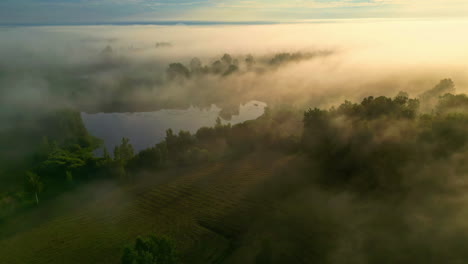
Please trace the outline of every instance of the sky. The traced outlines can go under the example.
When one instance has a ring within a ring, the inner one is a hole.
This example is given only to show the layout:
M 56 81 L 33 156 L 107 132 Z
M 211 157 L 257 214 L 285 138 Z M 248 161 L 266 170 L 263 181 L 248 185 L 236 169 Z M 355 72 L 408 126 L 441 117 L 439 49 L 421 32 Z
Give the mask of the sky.
M 374 18 L 430 18 L 435 17 L 440 18 L 465 17 L 468 13 L 468 1 L 464 0 L 0 0 L 0 24 L 31 23 L 84 23 L 107 22 L 155 21 L 260 21 L 281 22 L 298 21 L 319 19 Z

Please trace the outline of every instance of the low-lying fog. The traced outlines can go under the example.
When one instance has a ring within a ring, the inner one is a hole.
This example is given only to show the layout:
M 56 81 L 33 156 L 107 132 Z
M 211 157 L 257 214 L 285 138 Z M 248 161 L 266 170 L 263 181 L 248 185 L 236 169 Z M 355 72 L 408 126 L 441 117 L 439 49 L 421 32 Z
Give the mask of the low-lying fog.
M 258 213 L 239 217 L 240 221 L 252 222 L 244 229 L 245 241 L 223 232 L 208 244 L 196 243 L 196 247 L 213 260 L 221 262 L 224 257 L 213 255 L 208 247 L 219 241 L 226 241 L 229 254 L 238 246 L 244 247 L 240 255 L 253 260 L 256 248 L 280 261 L 257 261 L 261 263 L 308 263 L 301 257 L 308 254 L 318 263 L 466 263 L 468 238 L 467 168 L 467 115 L 454 116 L 418 115 L 416 98 L 429 89 L 428 104 L 443 91 L 468 92 L 468 20 L 368 20 L 333 21 L 322 23 L 267 25 L 146 26 L 0 27 L 0 133 L 0 160 L 20 174 L 0 170 L 0 177 L 24 189 L 24 163 L 13 164 L 12 159 L 39 160 L 39 176 L 48 180 L 45 188 L 56 186 L 68 191 L 76 179 L 88 180 L 88 161 L 91 169 L 123 183 L 135 177 L 132 171 L 140 168 L 125 165 L 131 155 L 126 143 L 115 152 L 122 158 L 103 161 L 103 165 L 88 157 L 91 151 L 74 144 L 63 150 L 47 140 L 47 133 L 68 143 L 59 133 L 85 140 L 82 145 L 88 147 L 95 145 L 81 125 L 80 113 L 90 133 L 104 140 L 109 152 L 122 137 L 128 137 L 137 151 L 159 142 L 167 129 L 193 131 L 202 126 L 213 126 L 218 115 L 226 122 L 235 123 L 259 117 L 267 104 L 273 114 L 261 120 L 253 128 L 237 127 L 224 138 L 228 150 L 239 150 L 239 161 L 225 162 L 218 167 L 178 179 L 176 185 L 167 184 L 171 194 L 160 206 L 148 207 L 156 214 L 188 208 L 173 228 L 189 228 L 193 220 L 197 229 L 182 235 L 190 240 L 206 234 L 200 220 L 224 225 L 217 210 L 210 210 L 210 201 L 223 210 L 243 214 L 253 201 L 243 191 L 231 196 L 247 205 L 237 207 L 223 196 L 231 190 L 220 186 L 230 177 L 214 177 L 219 173 L 241 175 L 239 186 L 259 186 L 258 200 L 265 204 Z M 101 252 L 106 260 L 108 248 L 118 246 L 118 241 L 105 240 L 130 235 L 114 236 L 114 231 L 124 227 L 133 214 L 120 218 L 112 216 L 113 209 L 97 215 L 103 224 L 103 242 L 86 235 L 67 241 L 72 233 L 56 231 L 44 246 L 13 235 L 13 245 L 25 244 L 29 248 L 2 247 L 35 257 L 47 254 L 57 241 L 72 254 L 84 252 L 91 247 L 97 253 L 96 243 L 106 245 Z M 168 165 L 175 169 L 186 148 L 173 140 L 171 149 L 166 146 L 163 151 L 177 153 L 173 157 L 161 154 L 158 149 L 138 159 L 155 171 Z M 111 203 L 117 215 L 134 203 L 122 202 L 127 195 L 119 195 L 116 200 L 106 199 L 93 205 L 95 212 Z M 256 144 L 303 152 L 290 159 L 269 158 L 268 147 L 255 149 Z M 273 175 L 266 186 L 268 172 L 262 170 L 277 160 L 286 168 Z M 187 150 L 194 163 L 212 157 L 195 148 Z M 355 105 L 348 102 L 336 111 L 306 110 L 315 107 L 326 108 L 342 103 L 346 99 L 363 103 Z M 43 187 L 33 174 L 25 173 L 36 194 Z M 178 200 L 192 199 L 203 203 L 201 210 Z M 215 190 L 209 199 L 199 198 L 204 188 Z M 53 125 L 44 130 L 45 138 L 36 137 L 48 121 Z M 33 228 L 32 236 L 48 235 L 44 230 Z M 159 228 L 155 223 L 172 222 L 169 217 L 151 224 L 153 230 Z M 382 95 L 394 98 L 366 99 L 362 97 Z M 151 194 L 148 199 L 160 199 L 164 192 Z M 85 228 L 91 232 L 99 232 L 98 225 Z M 220 213 L 237 227 L 236 219 Z M 251 166 L 258 160 L 268 165 Z M 135 227 L 145 221 L 138 217 Z M 96 219 L 86 217 L 86 224 Z M 37 151 L 30 151 L 33 143 Z M 176 207 L 165 207 L 174 202 Z
M 271 106 L 286 103 L 305 109 L 309 107 L 327 107 L 338 104 L 345 99 L 358 100 L 370 95 L 393 95 L 402 90 L 415 97 L 445 78 L 452 78 L 456 84 L 458 92 L 466 92 L 468 85 L 467 20 L 377 20 L 361 19 L 302 24 L 265 25 L 149 26 L 64 26 L 42 27 L 0 27 L 0 104 L 2 116 L 28 109 L 46 109 L 71 106 L 81 112 L 100 113 L 150 112 L 165 109 L 186 109 L 190 106 L 208 108 L 213 104 L 232 113 L 232 108 L 253 100 L 259 100 Z

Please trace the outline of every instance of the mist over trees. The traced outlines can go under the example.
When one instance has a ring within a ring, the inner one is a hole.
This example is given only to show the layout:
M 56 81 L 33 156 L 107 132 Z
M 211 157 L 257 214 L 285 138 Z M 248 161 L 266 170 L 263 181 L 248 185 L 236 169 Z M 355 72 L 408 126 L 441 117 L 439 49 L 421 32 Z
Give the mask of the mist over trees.
M 221 76 L 225 77 L 234 73 L 245 74 L 251 72 L 259 74 L 265 74 L 269 71 L 275 70 L 282 66 L 286 66 L 288 63 L 306 61 L 316 58 L 325 57 L 333 55 L 334 51 L 318 51 L 314 52 L 279 53 L 272 55 L 272 57 L 265 56 L 256 59 L 251 55 L 233 57 L 229 54 L 224 54 L 220 59 L 216 60 L 209 65 L 204 65 L 200 59 L 196 57 L 191 60 L 188 66 L 186 66 L 181 63 L 174 63 L 170 64 L 167 70 L 167 79 L 173 81 L 181 78 L 183 79 L 187 79 L 191 77 L 198 77 L 209 74 Z
M 130 141 L 124 138 L 111 155 L 105 150 L 103 157 L 94 157 L 91 152 L 100 146 L 98 141 L 87 134 L 77 113 L 70 110 L 57 112 L 49 117 L 48 125 L 41 135 L 43 139 L 37 141 L 34 163 L 23 163 L 25 197 L 19 193 L 3 196 L 1 205 L 3 218 L 11 216 L 11 201 L 28 201 L 40 207 L 42 199 L 52 199 L 56 194 L 97 179 L 108 179 L 127 186 L 137 182 L 149 171 L 155 178 L 161 172 L 177 168 L 195 170 L 221 160 L 229 162 L 246 158 L 251 154 L 264 155 L 275 153 L 294 157 L 287 171 L 278 171 L 263 188 L 250 194 L 270 202 L 269 210 L 255 212 L 255 217 L 244 232 L 232 236 L 236 243 L 227 259 L 238 257 L 260 262 L 307 262 L 312 259 L 320 263 L 370 263 L 379 262 L 418 263 L 422 258 L 431 263 L 457 263 L 466 257 L 465 250 L 458 245 L 468 241 L 466 225 L 456 221 L 464 213 L 459 209 L 465 204 L 463 196 L 468 146 L 468 100 L 465 94 L 455 94 L 453 81 L 446 79 L 436 86 L 437 102 L 427 101 L 427 96 L 413 98 L 403 91 L 392 97 L 380 96 L 369 96 L 356 103 L 348 101 L 327 109 L 313 108 L 306 110 L 286 104 L 267 108 L 262 116 L 257 119 L 235 125 L 225 124 L 218 118 L 211 127 L 203 127 L 194 134 L 185 131 L 175 132 L 168 128 L 164 142 L 135 154 Z M 174 261 L 173 247 L 156 237 L 138 238 L 136 244 L 124 250 L 121 263 L 158 263 L 160 255 L 169 256 L 166 261 Z M 234 215 L 230 216 L 244 224 L 244 216 Z M 401 254 L 406 251 L 417 252 L 413 254 Z M 57 126 L 62 133 L 54 133 Z
M 275 180 L 270 182 L 263 195 L 277 201 L 276 210 L 257 217 L 257 226 L 240 239 L 246 245 L 238 250 L 245 253 L 255 251 L 255 259 L 281 263 L 290 262 L 307 263 L 313 260 L 319 263 L 434 263 L 444 262 L 457 263 L 466 259 L 466 252 L 456 245 L 468 241 L 466 225 L 455 220 L 466 213 L 459 211 L 464 199 L 466 163 L 468 144 L 466 113 L 461 102 L 455 99 L 453 111 L 447 114 L 435 109 L 429 114 L 420 111 L 420 101 L 409 97 L 404 92 L 394 97 L 368 97 L 357 103 L 346 102 L 329 110 L 311 109 L 304 112 L 303 118 L 304 125 L 301 141 L 296 150 L 303 154 L 304 160 L 291 164 L 287 170 L 278 173 Z M 464 95 L 445 94 L 439 97 L 439 105 L 447 103 L 447 98 L 464 98 Z
M 467 82 L 464 73 L 449 54 L 443 58 L 422 56 L 435 65 L 431 69 L 426 61 L 408 55 L 407 44 L 402 49 L 393 41 L 384 44 L 345 42 L 337 36 L 336 45 L 318 44 L 321 34 L 312 34 L 314 42 L 302 43 L 303 35 L 289 43 L 278 42 L 267 49 L 265 41 L 231 36 L 229 28 L 212 46 L 208 41 L 193 43 L 179 36 L 172 41 L 130 42 L 105 35 L 80 41 L 34 43 L 38 50 L 53 43 L 65 51 L 51 54 L 25 50 L 19 45 L 0 49 L 4 59 L 0 65 L 0 239 L 29 231 L 29 227 L 7 230 L 19 216 L 39 216 L 48 219 L 50 204 L 99 182 L 111 183 L 118 198 L 104 205 L 94 202 L 109 192 L 99 190 L 91 198 L 95 211 L 121 203 L 131 208 L 141 184 L 169 184 L 183 173 L 193 173 L 182 189 L 172 188 L 168 200 L 149 210 L 156 216 L 174 209 L 169 206 L 182 200 L 190 205 L 213 182 L 227 179 L 214 174 L 199 181 L 191 181 L 207 169 L 217 172 L 220 167 L 239 166 L 236 176 L 249 172 L 242 183 L 248 187 L 254 175 L 265 178 L 240 198 L 247 206 L 240 208 L 223 200 L 230 194 L 216 188 L 216 201 L 206 207 L 221 205 L 225 211 L 219 212 L 206 208 L 208 217 L 199 217 L 198 206 L 189 206 L 185 218 L 197 224 L 193 234 L 184 221 L 179 227 L 183 235 L 199 243 L 195 249 L 184 244 L 181 253 L 184 260 L 223 240 L 229 247 L 221 256 L 210 256 L 218 263 L 465 263 L 468 255 L 464 245 L 468 243 L 466 188 L 468 141 L 468 96 L 464 94 Z M 213 126 L 200 128 L 196 133 L 168 129 L 162 142 L 136 153 L 127 137 L 114 150 L 102 148 L 102 142 L 88 133 L 81 119 L 80 112 L 137 112 L 194 107 L 207 108 L 214 104 L 222 108 L 219 116 L 226 120 L 239 109 L 239 104 L 254 99 L 266 102 L 268 107 L 260 118 L 233 125 L 213 119 Z M 141 237 L 123 251 L 121 263 L 174 263 L 176 253 L 171 241 L 160 237 Z M 120 220 L 112 214 L 125 215 L 126 210 L 95 212 L 98 219 L 106 219 L 124 230 L 126 221 L 134 221 L 134 214 Z M 286 164 L 283 168 L 266 176 L 252 164 L 260 160 L 272 167 L 278 159 Z M 72 232 L 62 242 L 59 222 L 50 236 L 64 248 L 77 237 L 95 238 L 89 234 L 74 237 Z M 136 238 L 126 233 L 108 244 L 116 249 L 123 238 L 128 242 Z M 232 47 L 238 42 L 251 43 L 253 48 L 237 49 Z M 210 40 L 216 39 L 210 31 L 199 30 L 199 34 Z M 109 234 L 120 231 L 111 226 L 102 233 Z M 262 206 L 250 208 L 252 201 L 261 201 Z M 150 226 L 154 230 L 165 232 L 162 226 Z M 41 233 L 39 220 L 33 227 Z M 156 193 L 151 199 L 165 200 Z M 362 43 L 372 51 L 362 51 Z M 234 228 L 226 226 L 229 221 L 234 222 Z M 424 39 L 420 48 L 430 44 Z M 453 79 L 439 79 L 453 74 Z M 102 157 L 94 154 L 102 149 Z M 50 249 L 32 253 L 38 255 Z

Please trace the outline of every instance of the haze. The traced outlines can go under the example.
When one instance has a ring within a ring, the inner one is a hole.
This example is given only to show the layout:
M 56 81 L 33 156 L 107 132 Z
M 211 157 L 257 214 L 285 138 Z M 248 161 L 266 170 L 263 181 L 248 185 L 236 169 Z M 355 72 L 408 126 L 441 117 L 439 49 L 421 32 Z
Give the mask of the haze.
M 468 167 L 468 65 L 467 4 L 459 0 L 403 1 L 392 0 L 348 1 L 171 1 L 123 0 L 101 1 L 70 0 L 4 1 L 0 5 L 0 200 L 0 263 L 118 263 L 123 264 L 230 263 L 319 263 L 323 264 L 376 263 L 466 263 L 468 259 L 467 177 Z
M 291 64 L 262 76 L 245 75 L 220 81 L 225 85 L 236 85 L 252 94 L 247 100 L 255 99 L 264 100 L 271 96 L 294 95 L 304 99 L 304 93 L 318 97 L 324 93 L 335 93 L 338 88 L 344 95 L 362 97 L 377 88 L 371 86 L 376 83 L 389 83 L 393 87 L 378 92 L 388 94 L 400 90 L 416 93 L 445 77 L 456 79 L 458 89 L 464 91 L 466 84 L 466 69 L 467 53 L 465 49 L 468 39 L 464 33 L 468 22 L 464 20 L 365 20 L 343 20 L 306 24 L 233 26 L 110 26 L 3 28 L 0 43 L 2 68 L 26 70 L 35 74 L 8 77 L 8 85 L 18 88 L 4 90 L 2 98 L 6 100 L 29 100 L 28 94 L 20 99 L 14 94 L 25 92 L 39 97 L 36 90 L 52 85 L 43 79 L 49 67 L 79 67 L 95 64 L 102 60 L 101 52 L 107 46 L 111 47 L 115 56 L 125 59 L 127 64 L 142 66 L 138 70 L 140 75 L 164 75 L 167 65 L 171 62 L 189 63 L 192 58 L 197 57 L 207 64 L 226 53 L 236 56 L 256 55 L 263 56 L 284 52 L 302 52 L 331 51 L 331 55 L 320 59 L 306 60 Z M 110 85 L 112 74 L 122 74 L 117 68 L 110 71 L 90 73 L 97 81 Z M 157 42 L 171 43 L 170 47 L 154 48 Z M 34 89 L 27 87 L 34 77 Z M 85 78 L 91 76 L 87 73 L 76 77 Z M 176 93 L 175 88 L 170 91 Z

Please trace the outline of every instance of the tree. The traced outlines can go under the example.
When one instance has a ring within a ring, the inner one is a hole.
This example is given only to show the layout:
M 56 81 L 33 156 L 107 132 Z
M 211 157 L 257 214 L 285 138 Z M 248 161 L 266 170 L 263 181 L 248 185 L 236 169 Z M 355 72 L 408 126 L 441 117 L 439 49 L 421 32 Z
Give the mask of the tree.
M 124 249 L 121 261 L 122 264 L 173 264 L 177 263 L 177 254 L 174 245 L 172 241 L 165 237 L 159 237 L 152 235 L 144 237 L 138 237 L 133 245 L 128 246 Z
M 26 174 L 26 188 L 27 190 L 35 195 L 36 205 L 37 203 L 38 206 L 39 202 L 38 194 L 42 192 L 43 188 L 43 184 L 40 178 L 37 174 L 28 171 Z
M 103 152 L 103 159 L 107 162 L 109 162 L 111 159 L 109 152 L 106 150 L 108 149 L 104 147 Z
M 131 159 L 128 163 L 128 168 L 133 169 L 131 170 L 151 169 L 155 169 L 159 168 L 162 163 L 161 153 L 160 148 L 156 145 L 156 146 L 151 148 L 145 149 L 141 151 Z
M 256 63 L 254 57 L 252 55 L 248 55 L 245 60 L 245 62 L 248 68 L 250 68 Z
M 134 151 L 132 145 L 129 143 L 129 139 L 127 138 L 122 138 L 121 144 L 120 145 L 115 147 L 114 150 L 114 158 L 116 161 L 120 161 L 124 163 L 124 164 L 130 160 L 134 155 Z
M 213 73 L 216 74 L 221 74 L 224 70 L 226 68 L 221 61 L 218 60 L 214 62 L 211 67 Z
M 199 58 L 193 58 L 190 63 L 190 72 L 193 74 L 197 74 L 201 73 L 202 69 L 202 63 Z
M 156 145 L 157 148 L 159 152 L 160 160 L 160 164 L 161 166 L 165 166 L 167 162 L 168 156 L 168 154 L 167 143 L 164 141 Z
M 219 128 L 222 127 L 222 122 L 220 117 L 218 116 L 216 119 L 215 124 L 215 128 Z
M 228 54 L 224 54 L 222 58 L 221 59 L 222 62 L 227 65 L 231 65 L 232 61 L 233 61 L 232 57 Z
M 173 80 L 181 78 L 184 79 L 184 78 L 187 79 L 190 77 L 190 72 L 183 64 L 179 63 L 173 63 L 171 64 L 170 64 L 166 72 L 169 80 Z
M 456 90 L 454 82 L 450 79 L 443 79 L 445 80 L 441 80 L 439 84 L 438 84 L 433 88 L 425 92 L 419 96 L 419 98 L 423 106 L 422 108 L 423 112 L 431 112 L 439 101 L 439 97 L 448 94 L 455 94 Z
M 458 113 L 468 113 L 468 96 L 465 94 L 454 95 L 452 94 L 445 94 L 439 98 L 438 102 L 435 108 L 437 114 L 442 114 L 444 115 Z
M 229 65 L 228 69 L 223 73 L 223 76 L 227 76 L 233 73 L 238 71 L 239 67 L 238 69 L 238 66 L 234 65 Z
M 429 100 L 434 98 L 436 99 L 440 96 L 444 95 L 448 93 L 452 93 L 452 95 L 456 91 L 454 82 L 450 79 L 443 79 L 433 88 L 427 91 L 420 95 L 421 100 Z

